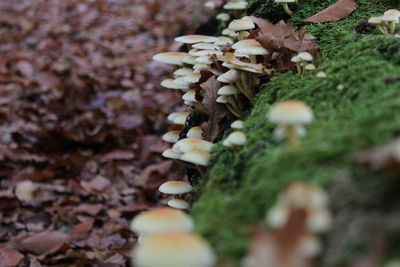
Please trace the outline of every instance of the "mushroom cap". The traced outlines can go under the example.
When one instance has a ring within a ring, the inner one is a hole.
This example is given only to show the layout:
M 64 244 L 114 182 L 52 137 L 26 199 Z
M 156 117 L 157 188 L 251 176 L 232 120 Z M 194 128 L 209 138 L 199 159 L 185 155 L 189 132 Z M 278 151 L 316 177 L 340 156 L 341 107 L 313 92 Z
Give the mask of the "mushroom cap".
M 232 122 L 230 126 L 235 129 L 242 129 L 244 128 L 244 124 L 243 121 L 239 120 L 235 120 L 237 121 Z
M 238 33 L 234 31 L 229 29 L 230 28 L 227 28 L 223 29 L 221 33 L 223 34 L 221 35 L 224 35 L 234 38 L 238 36 Z
M 196 91 L 194 90 L 189 90 L 189 91 L 185 93 L 182 97 L 183 100 L 186 101 L 192 102 L 196 102 L 196 97 L 195 99 Z
M 201 50 L 197 49 L 194 48 L 190 50 L 189 49 L 188 54 L 191 56 L 193 56 L 193 54 Z
M 261 74 L 265 74 L 266 70 L 264 66 L 261 64 L 256 64 L 244 62 L 237 59 L 233 59 L 230 63 L 225 62 L 221 65 L 232 69 L 236 69 L 243 70 L 249 72 Z
M 182 62 L 189 65 L 193 65 L 197 63 L 196 62 L 195 59 L 198 57 L 189 55 L 187 56 L 184 58 L 183 58 Z
M 306 70 L 311 70 L 309 71 L 314 70 L 316 69 L 316 66 L 313 64 L 307 64 L 305 67 Z
M 166 149 L 168 150 L 165 150 L 162 154 L 163 157 L 171 159 L 180 159 L 181 155 L 180 153 L 175 152 L 171 149 Z
M 250 55 L 265 55 L 269 54 L 268 50 L 263 47 L 260 45 L 254 45 L 250 46 L 246 46 L 240 47 L 236 49 L 236 52 L 245 54 Z
M 302 62 L 301 61 L 300 57 L 296 55 L 297 56 L 293 56 L 291 59 L 291 62 L 296 63 Z
M 218 50 L 212 49 L 208 49 L 210 50 L 200 50 L 194 53 L 193 52 L 193 56 L 199 57 L 202 56 L 208 56 L 213 55 L 222 56 L 223 54 L 223 52 Z
M 235 131 L 231 133 L 230 133 L 226 139 L 228 140 L 229 144 L 237 146 L 241 146 L 245 144 L 247 140 L 247 138 L 245 134 L 241 131 Z
M 189 54 L 182 52 L 166 52 L 162 53 L 159 53 L 153 56 L 153 60 L 163 63 L 175 65 L 179 65 L 183 64 L 183 58 L 184 58 Z
M 241 40 L 233 44 L 232 47 L 233 49 L 237 49 L 241 47 L 256 46 L 261 46 L 261 44 L 255 39 L 243 39 L 245 40 Z
M 172 123 L 177 117 L 182 116 L 183 116 L 187 117 L 188 115 L 188 113 L 186 112 L 174 112 L 170 114 L 169 114 L 167 118 L 167 120 L 171 121 Z
M 185 76 L 183 76 L 183 80 L 188 83 L 192 84 L 196 83 L 200 80 L 201 76 L 201 74 L 199 73 L 191 73 L 193 74 L 189 74 Z
M 205 43 L 211 43 L 215 42 L 216 38 L 217 37 L 202 35 L 186 35 L 184 36 L 176 37 L 175 40 L 177 42 L 188 44 L 193 44 L 202 42 Z
M 325 208 L 321 208 L 317 209 L 314 209 L 309 211 L 306 222 L 307 228 L 310 232 L 315 233 L 322 233 L 327 231 L 331 228 L 332 224 L 332 217 L 328 210 Z
M 239 94 L 241 93 L 239 89 L 235 86 L 233 85 L 226 85 L 222 87 L 217 91 L 218 96 L 219 95 L 234 95 Z
M 273 229 L 277 229 L 281 228 L 285 226 L 289 218 L 289 210 L 288 206 L 281 203 L 278 203 L 268 210 L 267 216 L 266 217 L 266 221 L 268 225 L 269 226 Z
M 182 85 L 175 83 L 175 80 L 173 79 L 168 79 L 170 78 L 163 80 L 160 85 L 166 88 L 170 89 L 185 90 L 189 89 L 189 86 L 187 85 Z
M 209 64 L 201 63 L 197 63 L 193 66 L 194 72 L 194 73 L 198 73 L 200 70 L 205 69 L 209 69 Z
M 175 233 L 164 233 L 150 236 L 141 244 L 134 247 L 132 256 L 133 266 L 140 267 L 210 267 L 214 266 L 216 262 L 216 257 L 212 249 L 206 241 L 197 235 L 192 233 Z
M 306 61 L 311 61 L 313 60 L 313 56 L 310 53 L 306 52 L 302 52 L 297 55 L 301 60 Z
M 229 2 L 223 6 L 224 9 L 229 10 L 242 10 L 247 8 L 247 2 L 243 1 L 231 1 Z
M 327 74 L 325 72 L 321 71 L 317 73 L 316 76 L 316 77 L 321 78 L 326 78 L 327 76 Z
M 215 44 L 211 43 L 197 43 L 193 45 L 192 46 L 192 47 L 200 50 L 208 50 L 219 49 L 219 46 Z
M 311 257 L 309 258 L 315 257 L 320 254 L 323 248 L 321 243 L 317 236 L 313 234 L 305 234 L 307 235 L 303 236 L 300 242 L 300 251 L 307 257 Z
M 26 180 L 24 181 L 22 181 L 17 184 L 15 190 L 15 194 L 18 199 L 24 201 L 29 201 L 33 199 L 34 199 L 34 194 L 37 189 L 37 187 L 32 181 Z
M 185 135 L 189 138 L 194 138 L 203 139 L 203 132 L 200 126 L 195 126 L 188 130 L 187 134 Z
M 190 206 L 188 202 L 182 199 L 172 199 L 167 202 L 167 205 L 173 208 L 180 209 L 188 209 Z
M 239 79 L 239 72 L 236 70 L 234 70 L 232 69 L 218 76 L 217 81 L 223 82 L 226 83 L 232 83 Z
M 219 46 L 223 46 L 229 44 L 233 44 L 234 42 L 231 38 L 223 36 L 219 36 L 214 43 L 215 44 Z
M 142 212 L 133 219 L 131 223 L 131 230 L 141 235 L 150 235 L 168 232 L 189 232 L 193 231 L 194 227 L 194 223 L 191 217 L 185 213 L 181 211 L 175 209 L 164 207 L 166 208 L 158 208 L 151 210 Z
M 176 71 L 174 71 L 173 75 L 176 77 L 183 76 L 193 73 L 193 70 L 190 68 L 181 68 L 177 69 Z
M 280 124 L 291 124 L 295 125 L 300 124 L 310 124 L 313 120 L 313 113 L 310 107 L 305 104 L 304 102 L 296 100 L 286 100 L 273 105 L 270 109 L 268 115 L 268 120 L 273 123 Z
M 227 13 L 220 13 L 216 15 L 216 19 L 220 20 L 221 21 L 225 22 L 230 20 L 230 15 Z
M 170 131 L 166 133 L 162 136 L 162 140 L 169 143 L 176 143 L 178 141 L 180 132 L 178 131 Z
M 192 191 L 193 189 L 193 187 L 188 183 L 180 181 L 169 181 L 164 183 L 159 187 L 159 191 L 166 194 L 184 194 Z
M 384 16 L 388 15 L 389 16 L 395 16 L 400 17 L 400 11 L 396 9 L 390 9 L 384 12 Z
M 198 63 L 201 63 L 209 65 L 213 63 L 212 59 L 208 56 L 201 56 L 195 59 L 197 60 L 194 60 Z
M 193 150 L 182 155 L 180 159 L 180 160 L 191 163 L 196 165 L 203 166 L 207 166 L 211 156 L 209 152 L 201 150 Z
M 249 19 L 245 19 L 244 18 L 240 19 L 237 19 L 230 22 L 228 27 L 230 30 L 237 31 L 241 31 L 253 29 L 255 28 L 255 24 Z
M 190 85 L 190 83 L 184 80 L 184 77 L 186 76 L 182 76 L 178 77 L 174 79 L 174 83 L 180 86 L 185 86 L 189 87 Z
M 224 96 L 219 96 L 216 100 L 217 103 L 225 104 L 230 102 L 229 98 L 227 97 L 229 96 L 222 95 Z
M 295 3 L 295 0 L 274 0 L 275 3 Z
M 177 116 L 173 119 L 173 123 L 179 125 L 184 125 L 188 116 L 188 114 L 181 114 Z
M 212 143 L 205 140 L 200 139 L 196 138 L 187 138 L 180 140 L 177 143 L 176 142 L 172 148 L 175 152 L 180 153 L 186 153 L 194 150 L 198 150 L 207 151 L 207 152 L 211 151 L 213 145 Z
M 376 25 L 378 25 L 382 23 L 382 17 L 371 17 L 368 21 L 368 23 Z
M 390 14 L 386 14 L 388 15 L 384 15 L 381 17 L 382 21 L 387 22 L 392 22 L 399 23 L 399 17 L 398 15 Z

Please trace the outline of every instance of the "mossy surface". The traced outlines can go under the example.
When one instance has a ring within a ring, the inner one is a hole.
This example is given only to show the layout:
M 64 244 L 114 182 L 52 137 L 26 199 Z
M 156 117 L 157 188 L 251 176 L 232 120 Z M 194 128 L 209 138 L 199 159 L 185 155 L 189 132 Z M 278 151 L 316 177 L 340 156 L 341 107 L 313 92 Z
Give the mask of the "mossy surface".
M 390 174 L 373 171 L 360 166 L 354 162 L 354 154 L 358 151 L 380 145 L 393 139 L 400 134 L 400 117 L 397 112 L 400 108 L 400 38 L 379 36 L 375 33 L 360 35 L 353 30 L 356 25 L 374 15 L 378 15 L 388 9 L 396 7 L 393 1 L 373 0 L 358 0 L 358 10 L 348 18 L 338 22 L 318 24 L 309 24 L 308 31 L 317 37 L 322 47 L 323 60 L 316 71 L 323 71 L 328 75 L 324 80 L 313 75 L 301 77 L 292 71 L 277 75 L 269 82 L 264 84 L 250 113 L 245 120 L 245 131 L 249 141 L 239 152 L 234 153 L 220 144 L 216 145 L 212 155 L 214 164 L 210 170 L 208 180 L 199 189 L 202 194 L 193 207 L 193 215 L 197 223 L 197 230 L 212 242 L 222 259 L 238 259 L 245 253 L 248 243 L 248 233 L 253 223 L 263 219 L 267 210 L 275 201 L 278 193 L 285 185 L 294 180 L 308 181 L 330 189 L 335 188 L 332 198 L 339 200 L 333 206 L 334 211 L 339 214 L 343 205 L 349 213 L 364 212 L 381 212 L 383 200 L 365 200 L 365 197 L 348 197 L 337 183 L 350 180 L 348 188 L 350 195 L 353 189 L 375 194 L 377 198 L 387 193 L 394 181 Z M 307 128 L 308 134 L 302 141 L 302 150 L 295 154 L 289 153 L 285 144 L 276 140 L 272 133 L 274 126 L 265 119 L 271 104 L 286 99 L 298 99 L 306 102 L 314 110 L 316 121 Z M 324 261 L 324 266 L 332 266 L 346 260 L 353 252 L 363 250 L 365 244 L 356 242 L 360 237 L 356 235 L 348 237 L 348 243 L 336 248 L 333 242 L 327 241 L 328 250 L 327 255 L 332 259 Z M 290 20 L 296 26 L 305 25 L 302 20 L 322 10 L 337 0 L 303 0 Z M 263 2 L 254 13 L 268 18 L 269 14 L 280 14 L 273 8 L 282 8 L 278 6 L 270 8 L 270 0 Z M 391 207 L 385 209 L 384 214 L 391 214 Z M 362 240 L 367 242 L 371 238 L 367 235 Z M 386 230 L 391 231 L 389 225 Z

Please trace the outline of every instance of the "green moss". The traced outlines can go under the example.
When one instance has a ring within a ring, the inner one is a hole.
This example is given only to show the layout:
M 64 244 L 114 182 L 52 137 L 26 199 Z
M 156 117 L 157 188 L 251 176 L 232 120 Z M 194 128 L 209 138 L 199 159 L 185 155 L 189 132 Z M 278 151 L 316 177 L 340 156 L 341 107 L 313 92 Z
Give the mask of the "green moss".
M 339 177 L 351 177 L 355 184 L 362 184 L 377 177 L 372 171 L 362 169 L 353 163 L 353 155 L 359 150 L 382 144 L 392 139 L 400 133 L 400 117 L 396 114 L 400 107 L 400 39 L 375 35 L 362 35 L 355 33 L 353 29 L 358 23 L 393 7 L 391 1 L 367 0 L 358 0 L 359 7 L 355 13 L 345 20 L 333 23 L 317 24 L 310 25 L 309 31 L 319 38 L 324 56 L 323 61 L 318 67 L 318 71 L 327 72 L 327 78 L 321 79 L 314 76 L 301 77 L 291 71 L 287 73 L 278 75 L 264 85 L 245 123 L 248 142 L 245 147 L 235 154 L 218 143 L 213 151 L 213 158 L 215 164 L 210 171 L 208 181 L 199 188 L 202 193 L 200 199 L 194 204 L 193 215 L 197 223 L 197 230 L 211 241 L 223 259 L 239 259 L 245 252 L 247 245 L 247 234 L 253 223 L 264 218 L 266 211 L 276 199 L 277 193 L 288 183 L 293 180 L 309 181 L 322 186 L 328 186 Z M 277 142 L 271 134 L 275 126 L 267 122 L 265 117 L 271 104 L 285 99 L 299 99 L 309 104 L 315 112 L 316 120 L 308 129 L 308 134 L 302 141 L 302 151 L 296 154 L 289 154 L 284 143 Z M 303 0 L 291 21 L 296 25 L 303 25 L 302 20 L 316 13 L 335 1 Z M 357 242 L 351 245 L 351 240 L 346 251 L 360 250 Z M 260 7 L 257 14 L 261 12 L 274 12 Z M 339 259 L 349 257 L 348 253 L 339 254 Z M 343 85 L 342 91 L 337 89 L 338 85 Z M 382 175 L 381 179 L 389 179 L 387 175 Z M 361 204 L 353 209 L 363 209 Z

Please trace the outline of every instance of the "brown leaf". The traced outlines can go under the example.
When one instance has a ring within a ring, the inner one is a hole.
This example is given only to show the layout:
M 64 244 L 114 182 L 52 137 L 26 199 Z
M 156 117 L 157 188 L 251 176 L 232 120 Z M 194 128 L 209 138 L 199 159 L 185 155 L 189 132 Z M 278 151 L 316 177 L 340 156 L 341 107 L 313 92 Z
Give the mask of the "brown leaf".
M 213 141 L 218 135 L 220 131 L 220 125 L 221 120 L 227 116 L 227 108 L 223 105 L 216 102 L 216 100 L 218 97 L 217 92 L 221 85 L 217 80 L 215 75 L 213 75 L 205 82 L 201 84 L 203 99 L 200 105 L 197 105 L 196 108 L 201 112 L 209 116 L 209 120 L 201 125 L 205 138 L 209 141 Z
M 152 180 L 154 180 L 154 176 L 158 177 L 163 176 L 164 176 L 170 171 L 171 167 L 174 162 L 171 160 L 167 160 L 157 164 L 153 164 L 145 168 L 142 172 L 140 176 L 139 181 L 136 181 L 138 185 L 143 185 L 150 182 Z
M 17 240 L 16 245 L 18 249 L 28 251 L 35 254 L 39 255 L 43 254 L 47 255 L 55 252 L 63 246 L 64 244 L 69 242 L 69 236 L 63 233 L 51 230 L 47 230 L 42 232 L 27 236 Z
M 95 191 L 102 191 L 108 187 L 109 185 L 110 187 L 110 181 L 106 178 L 102 176 L 99 175 L 97 176 L 89 182 L 83 181 L 81 181 L 81 185 L 86 191 L 90 192 L 94 190 Z
M 88 214 L 94 216 L 100 212 L 103 208 L 104 206 L 101 204 L 82 204 L 76 208 L 75 211 L 77 213 L 81 213 Z
M 0 249 L 0 266 L 9 267 L 18 265 L 24 257 L 22 254 L 15 250 L 5 247 L 1 248 Z
M 256 225 L 253 230 L 251 236 L 251 242 L 248 254 L 246 257 L 246 262 L 248 262 L 248 266 L 257 267 L 283 267 L 311 267 L 312 265 L 310 259 L 305 256 L 301 251 L 299 246 L 301 239 L 305 233 L 305 227 L 306 211 L 302 209 L 296 209 L 292 208 L 289 219 L 286 225 L 282 228 L 276 231 L 269 231 L 263 227 Z
M 132 151 L 122 150 L 117 150 L 104 155 L 101 159 L 101 161 L 106 162 L 106 161 L 123 160 L 129 160 L 133 159 L 135 155 L 134 154 Z
M 352 0 L 340 0 L 328 7 L 322 11 L 305 20 L 307 22 L 329 22 L 338 21 L 343 19 L 347 17 L 357 8 L 357 3 Z
M 22 75 L 28 78 L 33 76 L 34 72 L 34 68 L 33 68 L 32 64 L 26 61 L 19 61 L 17 64 L 17 68 Z
M 93 226 L 94 220 L 89 220 L 85 222 L 83 222 L 75 226 L 72 230 L 71 235 L 75 238 L 80 238 L 84 236 L 89 232 L 90 232 Z

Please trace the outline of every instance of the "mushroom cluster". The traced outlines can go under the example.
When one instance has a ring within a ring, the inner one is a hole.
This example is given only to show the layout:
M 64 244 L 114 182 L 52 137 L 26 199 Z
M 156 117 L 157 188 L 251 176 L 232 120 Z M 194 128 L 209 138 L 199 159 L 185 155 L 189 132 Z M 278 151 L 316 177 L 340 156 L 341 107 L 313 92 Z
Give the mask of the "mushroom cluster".
M 316 66 L 312 63 L 313 59 L 313 57 L 310 53 L 306 52 L 302 52 L 296 55 L 291 58 L 291 61 L 296 64 L 296 67 L 298 74 L 303 75 L 305 75 L 315 70 L 316 68 Z
M 190 193 L 193 189 L 191 185 L 185 182 L 179 181 L 169 181 L 164 183 L 159 187 L 159 191 L 163 193 L 172 195 L 176 195 L 179 197 L 171 199 L 167 202 L 167 205 L 173 208 L 180 209 L 188 209 L 189 207 L 189 203 L 185 200 L 183 198 L 183 194 Z
M 372 17 L 368 20 L 368 23 L 375 25 L 377 29 L 380 33 L 384 35 L 391 34 L 395 34 L 396 24 L 400 23 L 399 22 L 400 15 L 400 11 L 396 9 L 390 9 L 385 12 L 382 16 Z
M 180 210 L 168 208 L 158 208 L 147 211 L 141 213 L 134 218 L 131 224 L 131 230 L 139 235 L 138 244 L 133 248 L 132 257 L 133 266 L 142 267 L 158 267 L 162 266 L 169 267 L 185 267 L 189 266 L 200 267 L 210 267 L 215 265 L 216 257 L 214 252 L 207 242 L 197 235 L 193 233 L 194 227 L 194 223 L 191 217 Z
M 266 222 L 269 227 L 273 229 L 281 229 L 288 223 L 291 212 L 295 210 L 300 210 L 305 212 L 305 226 L 306 230 L 301 242 L 300 243 L 300 249 L 307 257 L 315 257 L 321 252 L 322 248 L 321 242 L 318 237 L 318 235 L 326 232 L 332 227 L 332 217 L 328 207 L 328 197 L 326 192 L 322 188 L 312 185 L 299 182 L 292 182 L 278 198 L 278 200 L 272 208 L 267 213 Z
M 225 140 L 223 141 L 223 145 L 231 148 L 235 151 L 237 148 L 242 146 L 246 143 L 247 139 L 246 134 L 240 130 L 244 128 L 243 122 L 239 120 L 237 120 L 233 122 L 232 121 L 231 128 L 236 129 L 236 130 L 229 134 Z

